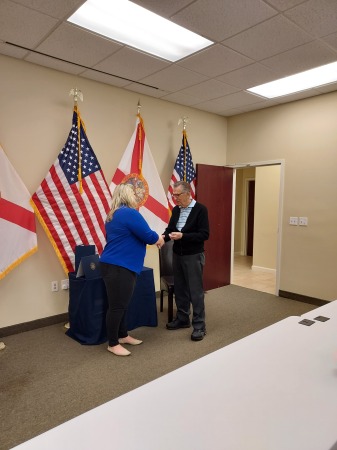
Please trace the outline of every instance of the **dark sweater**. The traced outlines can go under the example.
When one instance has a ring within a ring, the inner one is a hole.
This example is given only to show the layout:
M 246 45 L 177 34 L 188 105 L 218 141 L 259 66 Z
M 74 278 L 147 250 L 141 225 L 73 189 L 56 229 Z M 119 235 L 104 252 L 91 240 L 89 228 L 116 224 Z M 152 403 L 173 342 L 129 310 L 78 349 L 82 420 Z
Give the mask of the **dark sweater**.
M 174 241 L 173 248 L 173 252 L 180 255 L 190 255 L 204 252 L 204 241 L 209 238 L 209 229 L 208 212 L 206 207 L 200 203 L 196 202 L 188 217 L 185 226 L 180 230 L 183 234 L 182 239 Z M 170 241 L 169 233 L 179 231 L 176 227 L 180 214 L 180 206 L 175 206 L 172 211 L 172 215 L 168 225 L 164 233 L 165 237 L 165 241 Z

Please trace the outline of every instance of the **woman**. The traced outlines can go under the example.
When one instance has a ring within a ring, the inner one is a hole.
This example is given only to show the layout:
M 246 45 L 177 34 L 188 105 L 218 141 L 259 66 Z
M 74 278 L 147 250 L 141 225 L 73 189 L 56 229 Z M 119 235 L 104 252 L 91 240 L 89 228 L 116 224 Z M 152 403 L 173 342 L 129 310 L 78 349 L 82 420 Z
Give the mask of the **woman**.
M 108 309 L 106 319 L 108 342 L 108 351 L 118 356 L 127 356 L 131 353 L 120 344 L 138 345 L 143 342 L 128 335 L 126 319 L 127 308 L 133 294 L 137 276 L 141 271 L 143 266 L 147 244 L 156 244 L 160 249 L 164 243 L 163 237 L 150 229 L 146 221 L 137 210 L 137 203 L 132 186 L 127 184 L 119 184 L 115 189 L 112 198 L 111 209 L 108 213 L 105 226 L 107 243 L 100 258 L 101 273 L 106 287 L 108 302 Z

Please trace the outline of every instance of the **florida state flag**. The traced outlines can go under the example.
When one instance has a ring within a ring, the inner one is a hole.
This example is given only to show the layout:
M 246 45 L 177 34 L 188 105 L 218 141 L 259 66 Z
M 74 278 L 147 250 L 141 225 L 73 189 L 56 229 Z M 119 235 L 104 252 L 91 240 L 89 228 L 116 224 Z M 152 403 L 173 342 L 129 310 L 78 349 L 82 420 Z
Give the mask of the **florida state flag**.
M 1 250 L 0 255 L 0 279 L 4 278 L 11 270 L 28 257 L 37 251 L 37 241 L 35 220 L 35 216 L 32 208 L 29 203 L 30 195 L 26 187 L 16 171 L 10 162 L 1 146 L 0 147 L 0 246 Z
M 135 130 L 131 138 L 110 184 L 110 190 L 112 194 L 115 187 L 122 183 L 128 183 L 133 186 L 138 204 L 139 211 L 143 216 L 151 228 L 160 234 L 164 231 L 169 220 L 168 203 L 166 195 L 154 162 L 146 136 L 143 121 L 139 113 L 137 117 Z

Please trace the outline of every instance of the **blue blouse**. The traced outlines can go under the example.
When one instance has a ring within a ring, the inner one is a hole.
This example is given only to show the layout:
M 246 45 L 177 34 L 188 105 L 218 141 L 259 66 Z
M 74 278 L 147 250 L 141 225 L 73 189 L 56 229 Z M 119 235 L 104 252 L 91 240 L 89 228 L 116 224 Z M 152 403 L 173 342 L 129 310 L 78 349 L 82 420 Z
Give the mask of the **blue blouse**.
M 158 234 L 151 229 L 141 214 L 137 210 L 128 207 L 122 206 L 114 212 L 113 218 L 110 222 L 106 222 L 105 226 L 107 242 L 100 258 L 100 262 L 121 266 L 139 274 L 143 267 L 147 244 L 155 244 L 159 238 Z

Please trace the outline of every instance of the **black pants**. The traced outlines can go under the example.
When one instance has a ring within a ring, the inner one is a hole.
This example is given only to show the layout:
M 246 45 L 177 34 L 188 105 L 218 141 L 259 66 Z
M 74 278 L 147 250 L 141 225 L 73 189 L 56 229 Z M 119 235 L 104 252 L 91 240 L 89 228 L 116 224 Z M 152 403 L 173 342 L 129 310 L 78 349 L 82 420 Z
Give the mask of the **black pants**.
M 110 264 L 100 263 L 102 277 L 106 287 L 108 302 L 108 308 L 106 318 L 106 322 L 107 334 L 109 346 L 114 346 L 118 345 L 118 339 L 127 337 L 128 335 L 126 319 L 126 314 L 128 306 L 133 294 L 137 277 L 136 273 L 122 267 Z
M 202 253 L 191 255 L 185 255 L 181 256 L 173 253 L 174 290 L 176 306 L 177 306 L 177 318 L 183 322 L 189 322 L 190 310 L 190 304 L 193 308 L 192 323 L 194 329 L 205 329 L 205 311 L 204 300 L 203 277 L 203 269 L 205 262 L 205 258 L 204 253 Z

